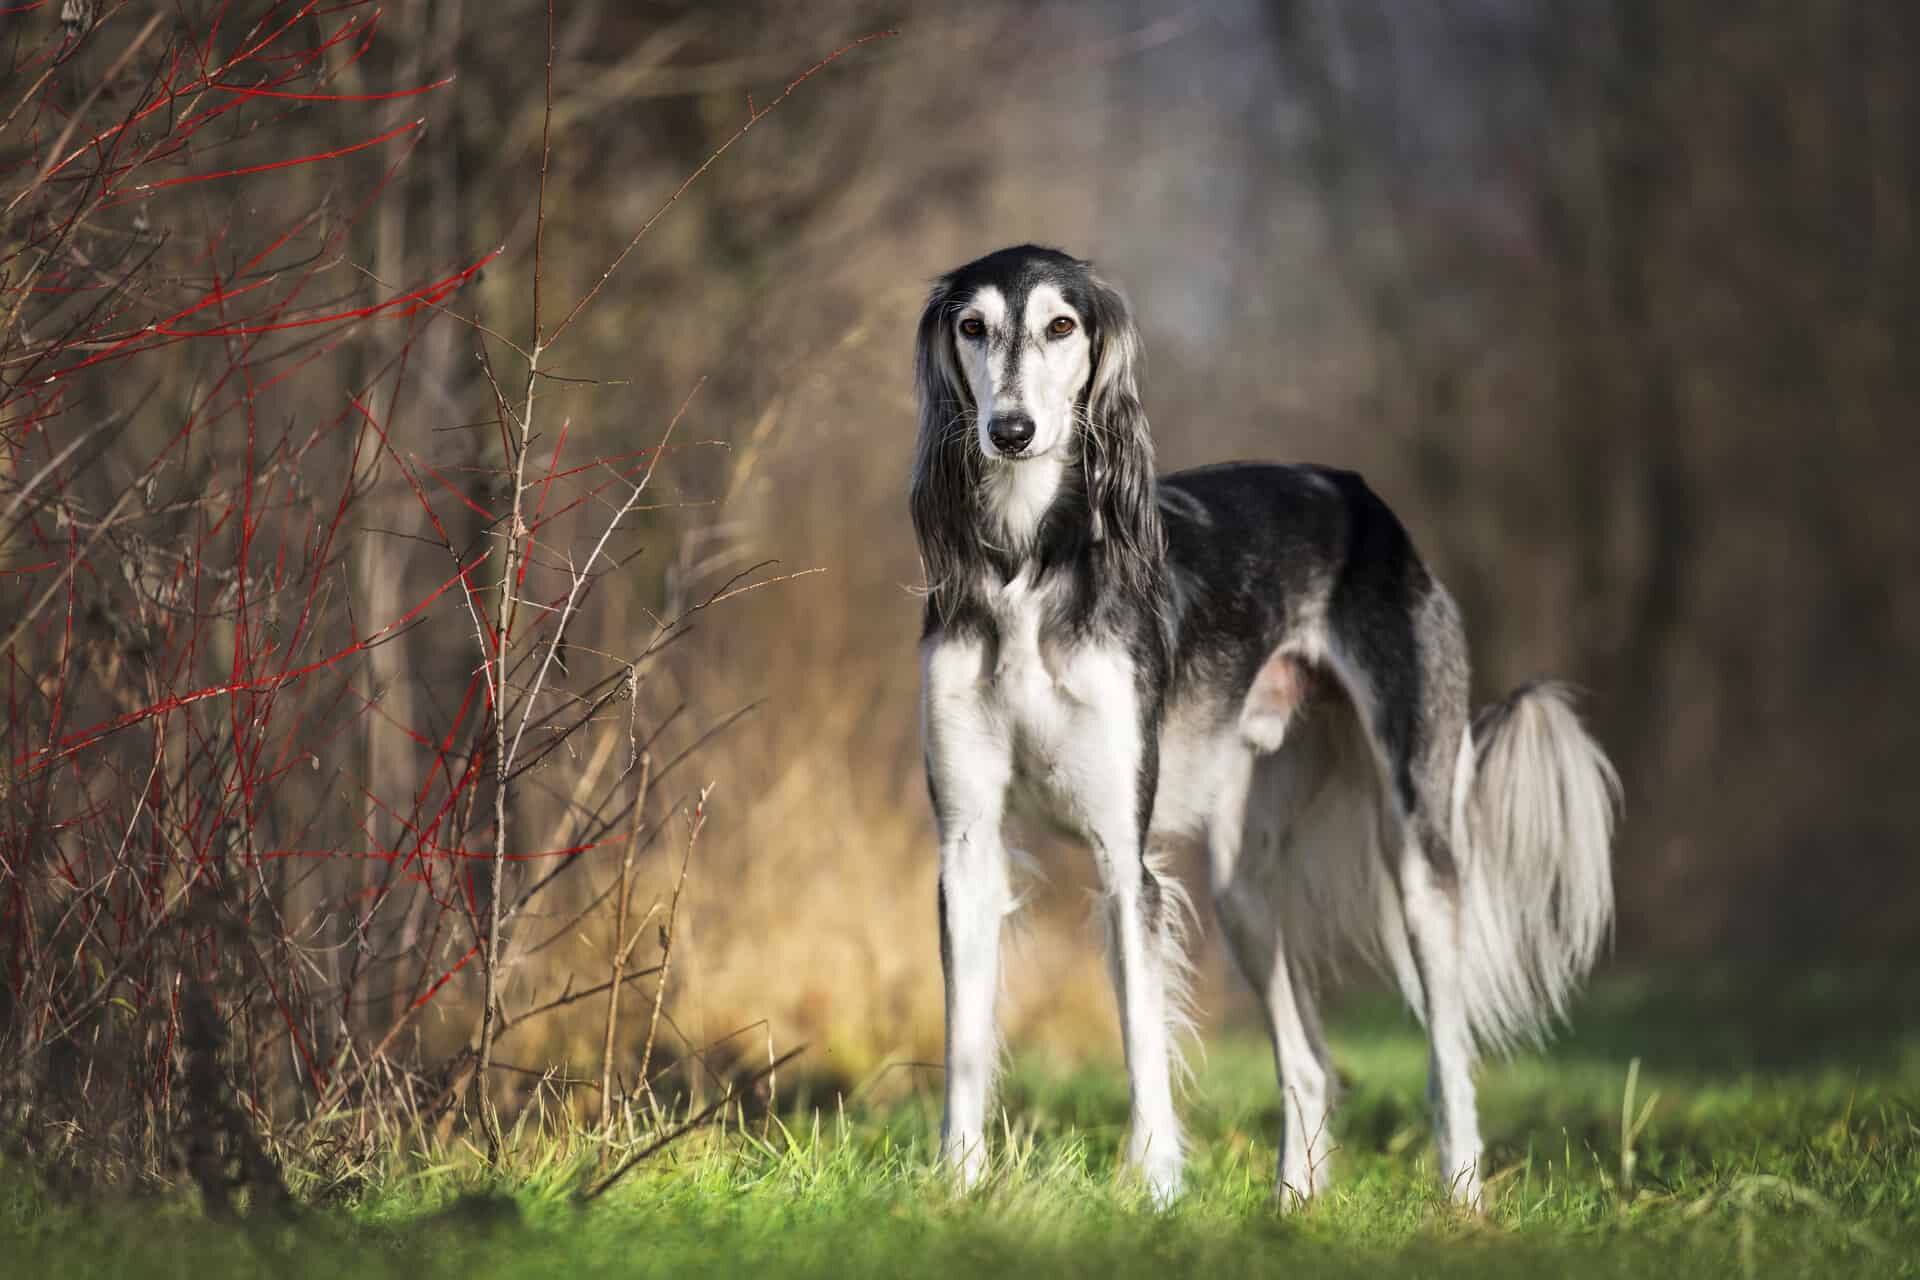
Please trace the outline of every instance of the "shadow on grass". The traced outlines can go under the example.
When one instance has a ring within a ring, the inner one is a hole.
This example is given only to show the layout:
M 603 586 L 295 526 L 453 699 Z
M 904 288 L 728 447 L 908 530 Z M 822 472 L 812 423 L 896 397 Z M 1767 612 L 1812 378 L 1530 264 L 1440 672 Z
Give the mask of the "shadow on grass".
M 1920 1068 L 1920 972 L 1797 973 L 1754 969 L 1616 972 L 1576 999 L 1566 1026 L 1543 1052 L 1522 1051 L 1508 1062 L 1488 1064 L 1485 1103 L 1495 1115 L 1584 1132 L 1617 1123 L 1620 1089 L 1629 1062 L 1640 1059 L 1647 1089 L 1683 1086 L 1694 1091 L 1793 1077 L 1877 1078 L 1903 1095 L 1920 1095 L 1920 1078 L 1899 1078 Z M 1380 1150 L 1407 1144 L 1409 1131 L 1425 1125 L 1423 1030 L 1394 992 L 1359 983 L 1326 998 L 1330 1037 L 1342 1082 L 1342 1122 L 1356 1141 Z M 1092 1134 L 1117 1133 L 1125 1126 L 1128 1107 L 1125 1076 L 1106 1055 L 1077 1065 L 1017 1054 L 1000 1088 L 999 1103 L 1015 1119 Z M 1201 1125 L 1224 1131 L 1243 1124 L 1265 1134 L 1277 1126 L 1281 1110 L 1261 1027 L 1244 1015 L 1219 1028 L 1193 1056 L 1202 1077 L 1189 1101 L 1199 1106 Z M 923 1132 L 938 1125 L 939 1070 L 930 1064 L 877 1110 L 902 1131 Z M 834 1110 L 840 1097 L 872 1118 L 870 1085 L 824 1072 L 796 1074 L 782 1088 L 808 1105 Z M 1227 1096 L 1248 1100 L 1238 1105 L 1214 1105 Z
M 1669 1069 L 1712 1074 L 1747 1073 L 1774 1074 L 1832 1068 L 1882 1071 L 1898 1067 L 1920 1037 L 1920 973 L 1797 974 L 1754 969 L 1690 975 L 1677 982 L 1654 974 L 1616 979 L 1602 986 L 1576 1010 L 1573 1031 L 1563 1039 L 1557 1056 L 1644 1057 Z
M 1672 976 L 1650 973 L 1611 976 L 1574 1005 L 1572 1023 L 1546 1050 L 1486 1064 L 1481 1071 L 1481 1114 L 1491 1162 L 1512 1164 L 1549 1151 L 1554 1160 L 1617 1163 L 1628 1065 L 1640 1061 L 1636 1110 L 1658 1093 L 1644 1136 L 1649 1171 L 1676 1157 L 1705 1165 L 1730 1151 L 1769 1144 L 1784 1149 L 1848 1127 L 1865 1138 L 1882 1133 L 1904 1144 L 1920 1098 L 1920 983 L 1900 974 L 1791 975 L 1729 971 Z M 1423 1031 L 1394 995 L 1378 990 L 1349 993 L 1329 1002 L 1329 1031 L 1343 1090 L 1335 1122 L 1346 1150 L 1378 1156 L 1423 1150 L 1429 1143 Z M 1281 1120 L 1278 1092 L 1269 1078 L 1253 1089 L 1248 1074 L 1272 1070 L 1264 1055 L 1232 1065 L 1214 1096 L 1249 1100 L 1213 1110 L 1217 1129 L 1274 1136 Z
M 1571 1065 L 1587 1061 L 1623 1064 L 1635 1057 L 1660 1064 L 1662 1070 L 1710 1076 L 1801 1073 L 1833 1068 L 1879 1072 L 1898 1068 L 1920 1044 L 1920 971 L 1793 974 L 1781 970 L 1725 970 L 1669 974 L 1651 971 L 1610 975 L 1575 1000 L 1568 1027 L 1560 1029 L 1548 1051 L 1555 1061 Z M 1421 1035 L 1399 999 L 1378 989 L 1336 994 L 1329 1001 L 1333 1038 Z

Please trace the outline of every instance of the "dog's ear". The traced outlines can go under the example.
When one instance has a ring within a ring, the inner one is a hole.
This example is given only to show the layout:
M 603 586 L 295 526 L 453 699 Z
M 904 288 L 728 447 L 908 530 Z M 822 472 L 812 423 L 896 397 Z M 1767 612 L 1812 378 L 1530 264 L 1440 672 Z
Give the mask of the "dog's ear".
M 919 411 L 918 432 L 910 505 L 930 595 L 937 611 L 948 593 L 943 590 L 958 566 L 966 562 L 977 536 L 969 503 L 979 467 L 978 451 L 974 444 L 974 407 L 969 389 L 959 370 L 952 329 L 955 301 L 951 275 L 935 283 L 922 312 L 917 330 L 915 356 L 915 388 Z
M 1089 428 L 1080 434 L 1095 541 L 1108 543 L 1108 565 L 1128 582 L 1146 583 L 1148 568 L 1164 554 L 1164 537 L 1156 503 L 1152 439 L 1137 387 L 1142 343 L 1124 295 L 1094 275 L 1089 277 L 1088 303 L 1092 366 L 1084 399 Z

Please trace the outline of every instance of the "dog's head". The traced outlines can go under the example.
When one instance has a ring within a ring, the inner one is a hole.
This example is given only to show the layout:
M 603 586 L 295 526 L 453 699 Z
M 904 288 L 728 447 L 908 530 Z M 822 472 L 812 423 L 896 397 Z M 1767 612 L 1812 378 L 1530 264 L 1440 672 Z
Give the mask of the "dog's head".
M 1136 381 L 1141 344 L 1127 303 L 1088 263 L 1055 250 L 1027 245 L 1000 250 L 950 272 L 935 283 L 919 322 L 916 358 L 920 434 L 911 508 L 935 594 L 978 549 L 973 505 L 990 471 L 1021 467 L 1044 457 L 1078 473 L 1071 492 L 1084 494 L 1089 534 L 1119 585 L 1140 585 L 1164 548 L 1155 502 L 1151 440 Z
M 937 412 L 934 430 L 945 433 L 970 432 L 982 457 L 993 463 L 1018 463 L 1046 457 L 1069 458 L 1080 426 L 1103 427 L 1117 397 L 1134 397 L 1132 367 L 1139 345 L 1125 299 L 1095 275 L 1090 264 L 1052 249 L 1020 245 L 990 254 L 945 275 L 934 287 L 919 325 L 917 361 L 923 417 Z

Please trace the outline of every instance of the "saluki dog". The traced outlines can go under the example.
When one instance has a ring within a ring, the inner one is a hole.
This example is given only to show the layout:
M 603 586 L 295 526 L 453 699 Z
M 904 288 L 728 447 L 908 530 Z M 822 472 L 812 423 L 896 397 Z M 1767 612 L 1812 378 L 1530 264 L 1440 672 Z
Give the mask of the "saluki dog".
M 1185 1152 L 1174 1104 L 1175 1034 L 1185 1017 L 1185 901 L 1164 857 L 1178 840 L 1204 839 L 1218 919 L 1237 963 L 1266 1009 L 1284 1106 L 1276 1194 L 1288 1203 L 1325 1188 L 1334 1074 L 1315 1008 L 1315 983 L 1342 949 L 1358 949 L 1391 974 L 1427 1030 L 1439 1174 L 1456 1200 L 1480 1203 L 1480 1147 L 1472 1071 L 1476 1053 L 1538 1039 L 1556 1022 L 1610 930 L 1617 776 L 1557 685 L 1524 686 L 1468 724 L 1469 666 L 1459 612 L 1388 507 L 1354 473 L 1320 467 L 1234 463 L 1158 476 L 1137 384 L 1140 342 L 1126 302 L 1085 262 L 1051 249 L 1023 245 L 987 255 L 937 280 L 917 328 L 919 430 L 910 506 L 928 582 L 922 647 L 924 756 L 939 839 L 939 914 L 947 1033 L 942 1157 L 968 1186 L 985 1170 L 985 1119 L 998 1054 L 995 1021 L 1002 919 L 1015 905 L 1003 821 L 1028 816 L 1084 838 L 1098 867 L 1132 1098 L 1128 1159 L 1160 1205 L 1179 1193 Z

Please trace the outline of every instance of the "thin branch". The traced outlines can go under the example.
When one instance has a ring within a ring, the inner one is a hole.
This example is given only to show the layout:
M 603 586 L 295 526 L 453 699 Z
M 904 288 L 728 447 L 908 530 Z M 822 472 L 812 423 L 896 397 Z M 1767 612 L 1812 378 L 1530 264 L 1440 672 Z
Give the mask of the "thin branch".
M 501 1035 L 532 1019 L 612 990 L 615 984 L 610 980 L 574 993 L 570 991 L 544 1003 L 502 1020 Z M 624 974 L 619 980 L 622 985 L 663 972 L 658 965 Z
M 610 957 L 610 994 L 604 1028 L 601 1074 L 601 1106 L 599 1126 L 603 1135 L 611 1133 L 613 1115 L 612 1096 L 613 1064 L 620 1002 L 618 994 L 632 943 L 627 937 L 632 873 L 637 851 L 637 844 L 652 764 L 651 754 L 639 751 L 637 738 L 638 672 L 630 666 L 628 673 L 631 712 L 629 730 L 630 751 L 638 758 L 632 816 L 618 880 L 613 941 Z
M 703 375 L 694 385 L 671 420 L 641 479 L 633 486 L 626 500 L 606 524 L 588 557 L 584 568 L 575 573 L 557 626 L 533 685 L 523 701 L 520 722 L 514 737 L 509 758 L 516 755 L 535 703 L 560 648 L 559 644 L 593 569 L 611 537 L 648 488 L 658 463 L 675 429 L 707 380 Z M 519 502 L 516 496 L 516 525 L 518 521 Z
M 712 789 L 710 784 L 701 790 L 695 809 L 677 882 L 670 902 L 667 921 L 662 928 L 662 957 L 659 967 L 660 975 L 655 988 L 655 995 L 639 1071 L 639 1081 L 658 1111 L 658 1104 L 648 1079 L 652 1055 L 663 1002 L 669 979 L 678 908 L 686 882 L 693 853 L 706 816 L 706 803 Z
M 600 1182 L 579 1195 L 578 1200 L 582 1205 L 597 1199 L 634 1168 L 675 1141 L 708 1123 L 732 1104 L 740 1093 L 768 1077 L 804 1052 L 807 1046 L 803 1045 L 789 1051 L 728 1089 L 722 1096 L 680 1125 L 670 1130 L 619 1165 Z
M 547 156 L 544 144 L 552 112 L 553 0 L 547 0 L 547 54 L 541 175 L 536 215 L 536 249 L 533 287 L 535 339 L 527 360 L 526 408 L 519 421 L 520 439 L 513 461 L 513 496 L 505 562 L 501 580 L 494 659 L 499 663 L 494 683 L 495 767 L 494 813 L 495 849 L 483 972 L 484 995 L 477 1072 L 481 1090 L 481 1107 L 490 1159 L 498 1159 L 500 1142 L 499 1123 L 487 1084 L 499 1018 L 500 926 L 510 832 L 507 817 L 513 758 L 507 735 L 507 661 L 511 646 L 514 613 L 512 597 L 518 582 L 524 542 L 530 538 L 524 518 L 527 462 L 532 426 L 535 377 L 542 350 L 539 308 L 541 263 L 540 246 L 544 234 Z M 523 704 L 530 709 L 533 699 L 530 693 Z

